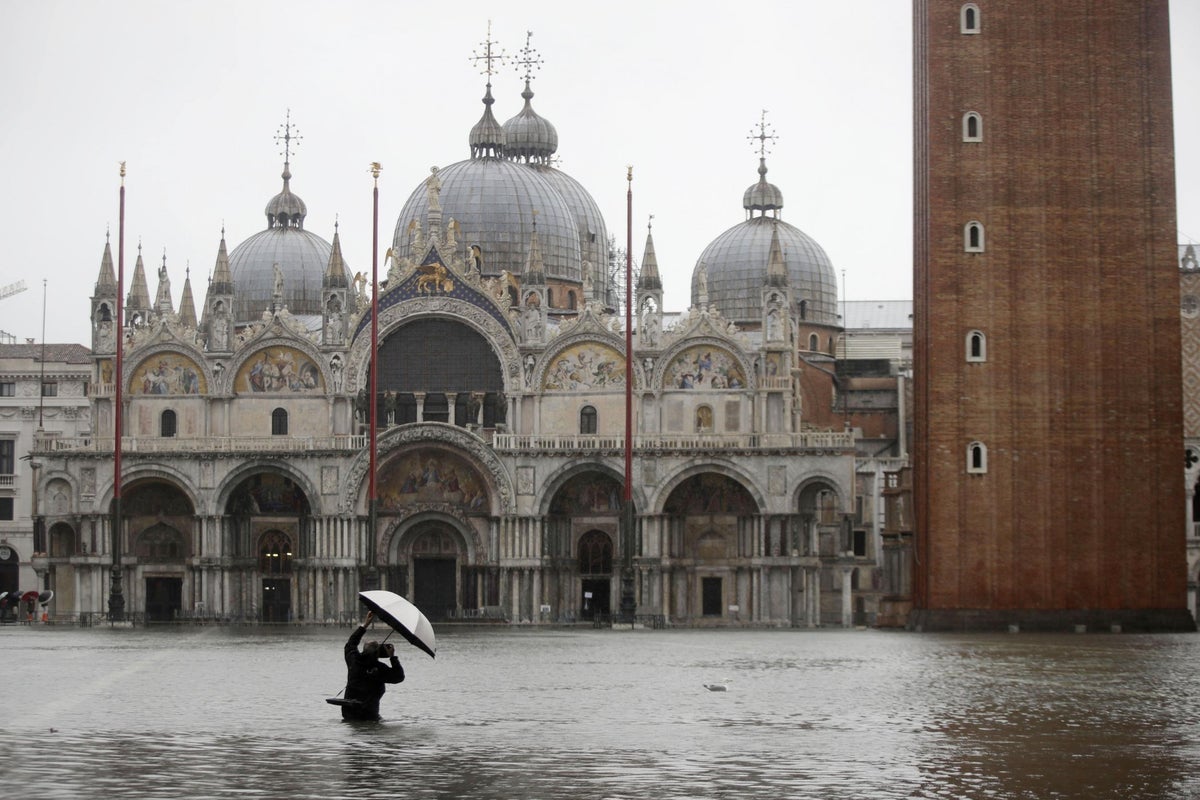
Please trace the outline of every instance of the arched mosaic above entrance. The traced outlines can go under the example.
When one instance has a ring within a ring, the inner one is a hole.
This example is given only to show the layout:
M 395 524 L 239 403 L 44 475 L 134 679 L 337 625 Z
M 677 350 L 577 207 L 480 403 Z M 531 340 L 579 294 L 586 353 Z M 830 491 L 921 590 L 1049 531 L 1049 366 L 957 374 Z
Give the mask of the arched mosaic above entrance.
M 418 448 L 403 452 L 392 459 L 381 469 L 379 479 L 380 508 L 384 511 L 397 511 L 415 504 L 447 504 L 468 511 L 485 511 L 489 505 L 486 484 L 474 465 L 454 452 L 438 448 Z
M 306 354 L 292 347 L 276 346 L 262 349 L 246 360 L 240 368 L 234 383 L 234 391 L 239 394 L 250 393 L 322 393 L 325 389 L 320 367 Z
M 720 513 L 746 515 L 757 513 L 757 506 L 748 491 L 734 479 L 715 473 L 702 473 L 689 478 L 674 489 L 664 505 L 665 513 L 686 515 Z
M 199 395 L 207 392 L 207 385 L 203 372 L 192 359 L 177 353 L 165 352 L 153 355 L 142 361 L 135 370 L 130 381 L 129 389 L 131 394 L 158 395 Z

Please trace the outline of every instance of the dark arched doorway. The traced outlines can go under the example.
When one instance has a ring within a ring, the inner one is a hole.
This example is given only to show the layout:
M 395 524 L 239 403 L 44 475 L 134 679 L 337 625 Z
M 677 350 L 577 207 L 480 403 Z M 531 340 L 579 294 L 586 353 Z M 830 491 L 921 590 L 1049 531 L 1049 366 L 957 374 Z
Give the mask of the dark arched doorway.
M 412 600 L 431 620 L 440 620 L 455 615 L 458 605 L 458 566 L 461 553 L 459 534 L 449 525 L 439 521 L 429 521 L 418 525 L 412 532 L 412 544 L 410 550 L 413 583 Z
M 260 539 L 258 550 L 259 568 L 262 579 L 261 617 L 263 622 L 286 622 L 291 620 L 291 578 L 293 547 L 291 537 L 279 530 L 269 530 Z
M 607 533 L 599 530 L 591 530 L 581 536 L 578 545 L 578 569 L 581 580 L 582 594 L 580 609 L 583 617 L 600 616 L 611 614 L 611 594 L 613 559 L 613 540 Z

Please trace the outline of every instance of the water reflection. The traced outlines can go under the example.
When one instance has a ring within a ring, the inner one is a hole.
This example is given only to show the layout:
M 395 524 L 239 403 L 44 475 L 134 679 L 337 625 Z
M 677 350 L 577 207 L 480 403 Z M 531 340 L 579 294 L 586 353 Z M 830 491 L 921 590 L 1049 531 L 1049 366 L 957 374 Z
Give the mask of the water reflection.
M 408 680 L 384 695 L 382 724 L 341 722 L 336 708 L 324 703 L 345 681 L 340 648 L 349 629 L 244 629 L 96 630 L 3 628 L 0 643 L 9 665 L 0 735 L 0 784 L 40 798 L 63 797 L 342 797 L 381 792 L 404 798 L 874 798 L 1190 798 L 1200 795 L 1199 691 L 1193 666 L 1200 658 L 1200 636 L 945 636 L 856 632 L 440 630 L 437 661 L 409 648 L 402 651 Z M 707 692 L 705 683 L 725 683 L 729 692 Z

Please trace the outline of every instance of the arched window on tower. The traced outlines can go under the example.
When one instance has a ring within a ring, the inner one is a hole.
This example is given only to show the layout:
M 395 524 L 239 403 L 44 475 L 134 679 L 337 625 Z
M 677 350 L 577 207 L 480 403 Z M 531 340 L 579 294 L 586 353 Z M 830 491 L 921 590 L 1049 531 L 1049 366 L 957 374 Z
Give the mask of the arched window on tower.
M 160 418 L 160 436 L 166 438 L 175 437 L 177 432 L 177 416 L 174 410 L 169 409 L 163 411 Z
M 597 423 L 598 417 L 596 407 L 589 405 L 582 407 L 580 413 L 579 432 L 582 434 L 593 434 L 597 433 Z
M 814 352 L 818 351 L 819 347 L 819 338 L 817 334 L 813 333 L 809 335 L 809 345 L 808 349 Z
M 982 142 L 982 119 L 980 114 L 973 111 L 964 114 L 962 122 L 962 140 L 965 142 Z
M 987 472 L 987 448 L 982 442 L 974 441 L 968 446 L 967 453 L 967 472 L 973 474 L 982 474 Z
M 277 408 L 273 410 L 271 418 L 271 434 L 275 436 L 288 435 L 288 414 L 286 410 L 282 408 Z
M 987 358 L 986 338 L 982 331 L 972 330 L 967 335 L 966 346 L 967 362 L 985 362 Z
M 985 238 L 983 224 L 977 221 L 970 221 L 964 227 L 964 250 L 967 252 L 985 252 Z
M 979 8 L 975 3 L 967 3 L 962 6 L 960 14 L 960 28 L 962 34 L 977 34 L 981 33 L 981 20 Z
M 577 301 L 575 292 L 572 290 L 568 291 L 567 298 L 567 305 L 568 309 L 573 310 L 577 310 Z

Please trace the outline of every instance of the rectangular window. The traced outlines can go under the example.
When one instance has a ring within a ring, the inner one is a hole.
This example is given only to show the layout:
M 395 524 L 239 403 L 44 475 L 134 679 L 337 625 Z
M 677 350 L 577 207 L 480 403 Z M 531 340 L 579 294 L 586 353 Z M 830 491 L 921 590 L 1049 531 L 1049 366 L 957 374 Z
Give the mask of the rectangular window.
M 11 497 L 0 497 L 0 520 L 5 520 L 10 521 L 14 519 L 14 499 Z
M 15 382 L 7 381 L 0 381 L 0 397 L 15 397 Z
M 11 439 L 0 439 L 0 475 L 15 475 L 15 440 Z
M 56 397 L 58 394 L 58 386 L 57 382 L 49 381 L 44 381 L 42 384 L 42 388 L 41 393 L 43 397 Z
M 863 557 L 867 556 L 866 547 L 867 538 L 865 530 L 853 530 L 853 552 L 856 557 Z

